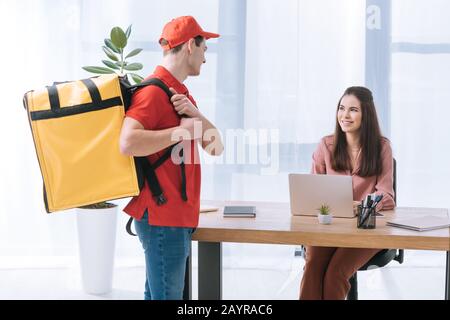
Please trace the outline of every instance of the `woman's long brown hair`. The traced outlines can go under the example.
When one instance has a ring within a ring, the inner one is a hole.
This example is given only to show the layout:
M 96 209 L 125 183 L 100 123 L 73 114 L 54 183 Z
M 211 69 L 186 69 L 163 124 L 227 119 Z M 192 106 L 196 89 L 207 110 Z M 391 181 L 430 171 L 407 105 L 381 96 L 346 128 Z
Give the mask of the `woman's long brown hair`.
M 354 95 L 360 102 L 362 115 L 361 126 L 359 130 L 361 151 L 360 164 L 360 168 L 356 174 L 362 177 L 366 177 L 378 175 L 382 172 L 381 147 L 381 142 L 382 136 L 373 99 L 372 92 L 368 89 L 364 87 L 348 87 L 338 103 L 337 110 L 338 113 L 343 97 L 347 95 Z M 341 129 L 336 112 L 336 123 L 334 137 L 334 146 L 332 164 L 333 169 L 337 171 L 351 170 L 351 163 L 347 148 L 347 142 L 345 133 Z

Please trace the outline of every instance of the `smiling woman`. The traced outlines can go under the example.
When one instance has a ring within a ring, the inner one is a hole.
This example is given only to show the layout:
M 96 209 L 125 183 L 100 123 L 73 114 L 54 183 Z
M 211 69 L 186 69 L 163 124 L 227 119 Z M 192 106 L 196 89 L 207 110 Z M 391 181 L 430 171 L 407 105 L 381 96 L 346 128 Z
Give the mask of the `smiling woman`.
M 353 95 L 347 94 L 342 97 L 340 105 L 338 107 L 338 112 L 337 117 L 342 130 L 342 131 L 347 132 L 354 132 L 358 130 L 361 124 L 361 104 L 357 98 Z
M 317 174 L 348 175 L 352 176 L 354 207 L 368 194 L 377 193 L 384 197 L 377 209 L 382 210 L 392 209 L 395 205 L 393 198 L 393 163 L 392 152 L 389 141 L 381 136 L 373 98 L 371 91 L 364 87 L 350 87 L 345 91 L 338 104 L 334 136 L 324 137 L 313 155 L 312 173 Z M 345 299 L 350 288 L 349 280 L 353 273 L 370 260 L 379 250 L 374 249 L 329 248 L 308 246 L 306 250 L 306 263 L 302 279 L 300 299 Z
M 361 164 L 357 174 L 362 177 L 366 177 L 381 174 L 382 168 L 380 153 L 381 149 L 381 132 L 374 103 L 373 96 L 369 89 L 362 87 L 350 87 L 345 92 L 338 104 L 335 131 L 334 135 L 336 142 L 333 153 L 332 165 L 334 170 L 341 171 L 349 170 L 353 172 L 356 170 L 357 161 L 359 160 Z

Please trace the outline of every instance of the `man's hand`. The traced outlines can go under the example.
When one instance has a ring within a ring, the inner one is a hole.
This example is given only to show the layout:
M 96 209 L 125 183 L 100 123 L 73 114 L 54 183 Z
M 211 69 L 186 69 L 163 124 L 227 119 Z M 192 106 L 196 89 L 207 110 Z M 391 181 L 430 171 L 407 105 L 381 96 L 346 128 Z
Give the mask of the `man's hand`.
M 182 94 L 178 94 L 173 88 L 170 88 L 170 91 L 174 94 L 171 99 L 171 101 L 173 105 L 176 112 L 181 116 L 186 116 L 192 118 L 200 118 L 201 114 L 197 107 L 189 100 L 189 98 Z
M 194 139 L 198 140 L 204 150 L 209 154 L 215 156 L 221 155 L 224 149 L 220 134 L 213 124 L 205 117 L 201 113 L 195 105 L 184 95 L 179 94 L 172 88 L 169 90 L 174 94 L 171 99 L 171 101 L 177 113 L 182 116 L 179 130 L 176 131 L 176 139 L 180 140 L 188 140 L 187 135 L 190 135 L 190 140 Z

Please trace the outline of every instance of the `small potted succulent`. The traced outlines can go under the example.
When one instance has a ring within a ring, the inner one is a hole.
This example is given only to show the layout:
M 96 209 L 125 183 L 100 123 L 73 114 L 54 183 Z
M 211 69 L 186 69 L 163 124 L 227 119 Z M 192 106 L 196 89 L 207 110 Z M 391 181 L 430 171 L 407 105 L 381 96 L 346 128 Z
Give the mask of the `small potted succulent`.
M 318 208 L 319 213 L 318 214 L 318 219 L 320 224 L 331 224 L 333 216 L 332 215 L 330 211 L 330 207 L 327 205 L 325 204 Z

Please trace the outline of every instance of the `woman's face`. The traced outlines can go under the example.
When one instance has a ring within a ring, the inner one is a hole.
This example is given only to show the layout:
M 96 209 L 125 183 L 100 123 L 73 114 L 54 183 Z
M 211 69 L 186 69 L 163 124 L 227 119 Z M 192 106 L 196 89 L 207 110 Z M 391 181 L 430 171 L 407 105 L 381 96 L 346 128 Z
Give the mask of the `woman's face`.
M 337 116 L 337 120 L 343 132 L 348 133 L 353 133 L 358 132 L 361 126 L 362 116 L 361 104 L 359 100 L 353 95 L 345 95 L 341 100 L 341 102 L 338 108 Z

